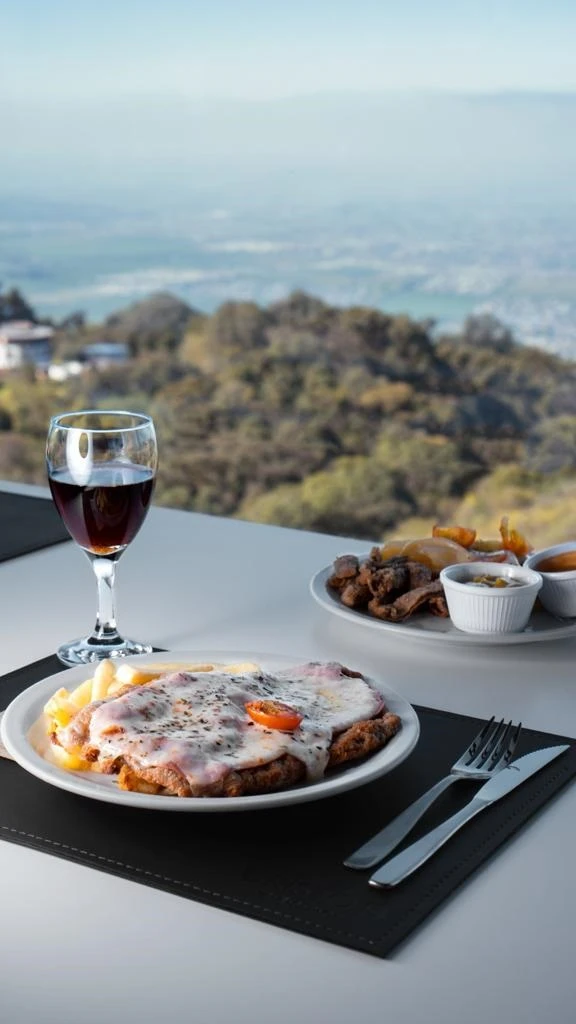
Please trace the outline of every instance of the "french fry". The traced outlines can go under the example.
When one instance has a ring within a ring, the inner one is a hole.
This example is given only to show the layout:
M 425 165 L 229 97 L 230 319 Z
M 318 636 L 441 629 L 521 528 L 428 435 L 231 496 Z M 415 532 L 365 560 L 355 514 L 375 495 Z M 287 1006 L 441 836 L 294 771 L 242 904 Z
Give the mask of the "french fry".
M 177 662 L 169 663 L 158 663 L 156 666 L 152 665 L 146 668 L 150 671 L 157 671 L 159 676 L 179 671 L 198 673 L 210 672 L 221 667 L 213 663 L 192 663 L 188 664 L 181 662 Z
M 62 706 L 54 709 L 51 714 L 50 718 L 54 728 L 65 728 L 70 722 L 74 712 L 63 706 Z
M 71 693 L 65 688 L 61 687 L 52 695 L 44 706 L 44 710 L 46 714 L 51 714 L 53 710 L 62 705 L 63 703 L 68 701 Z
M 57 736 L 60 729 L 65 728 L 79 711 L 94 701 L 114 696 L 126 686 L 144 685 L 172 672 L 185 671 L 197 673 L 217 671 L 230 674 L 239 674 L 258 670 L 260 666 L 253 662 L 242 662 L 230 664 L 203 663 L 187 664 L 180 662 L 168 662 L 138 666 L 123 663 L 116 665 L 112 659 L 106 659 L 97 664 L 93 676 L 80 683 L 71 692 L 64 688 L 57 690 L 43 707 L 47 720 L 47 734 Z M 65 749 L 57 743 L 51 743 L 51 749 L 55 763 L 67 771 L 94 771 L 94 766 L 82 758 L 79 747 Z M 161 787 L 146 786 L 139 791 L 158 792 Z M 121 788 L 140 788 L 127 781 Z
M 181 662 L 167 663 L 162 663 L 138 666 L 122 663 L 116 670 L 116 680 L 108 689 L 109 696 L 119 689 L 121 685 L 143 685 L 172 672 L 183 671 L 198 673 L 217 671 L 221 671 L 225 673 L 236 674 L 258 670 L 259 666 L 255 663 L 249 662 L 231 664 L 201 663 L 186 664 Z
M 68 725 L 73 715 L 77 709 L 70 701 L 70 694 L 68 690 L 64 688 L 59 688 L 48 701 L 44 707 L 45 714 L 56 723 L 58 727 L 64 727 Z
M 120 681 L 116 680 L 108 687 L 107 697 L 111 697 L 115 696 L 123 689 L 128 685 L 132 684 L 127 684 Z
M 222 666 L 222 670 L 226 673 L 233 674 L 239 674 L 257 671 L 261 668 L 258 664 L 251 662 L 243 662 L 245 663 L 240 663 Z
M 503 550 L 502 549 L 502 540 L 491 539 L 487 540 L 476 538 L 473 545 L 473 550 L 483 553 L 489 553 Z
M 69 770 L 75 771 L 90 770 L 91 766 L 90 763 L 83 760 L 77 752 L 69 752 L 57 744 L 52 744 L 51 748 L 51 754 L 59 767 Z
M 523 535 L 516 530 L 509 528 L 509 520 L 508 516 L 502 516 L 499 528 L 504 549 L 511 551 L 519 558 L 523 558 L 533 550 L 533 548 Z
M 116 680 L 116 672 L 113 664 L 110 659 L 105 659 L 99 663 L 94 673 L 91 701 L 100 700 L 106 697 L 109 686 Z
M 160 677 L 170 671 L 170 667 L 160 667 L 146 666 L 141 668 L 124 663 L 117 668 L 116 675 L 116 682 L 112 684 L 113 687 L 117 683 L 121 685 L 142 685 Z
M 93 678 L 90 678 L 78 685 L 70 694 L 69 701 L 78 709 L 82 708 L 92 701 Z
M 444 538 L 452 540 L 458 543 L 464 547 L 469 548 L 473 546 L 476 536 L 476 531 L 473 529 L 456 525 L 452 526 L 442 527 L 438 524 L 433 527 L 432 534 L 433 537 Z

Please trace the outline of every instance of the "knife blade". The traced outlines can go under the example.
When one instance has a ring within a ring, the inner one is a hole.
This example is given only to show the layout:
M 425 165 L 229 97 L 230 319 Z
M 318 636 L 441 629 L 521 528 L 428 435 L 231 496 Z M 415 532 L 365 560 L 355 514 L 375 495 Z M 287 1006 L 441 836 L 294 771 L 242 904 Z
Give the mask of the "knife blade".
M 482 811 L 521 785 L 533 775 L 570 748 L 568 744 L 553 747 L 543 748 L 519 758 L 486 782 L 465 807 L 382 865 L 369 879 L 369 885 L 379 888 L 389 888 L 394 887 L 418 869 L 466 823 Z

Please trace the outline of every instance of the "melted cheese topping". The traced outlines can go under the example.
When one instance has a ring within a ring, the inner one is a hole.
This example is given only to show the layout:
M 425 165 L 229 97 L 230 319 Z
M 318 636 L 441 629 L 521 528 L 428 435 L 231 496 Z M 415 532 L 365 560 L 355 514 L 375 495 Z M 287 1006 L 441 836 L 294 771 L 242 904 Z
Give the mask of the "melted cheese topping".
M 327 765 L 332 737 L 357 722 L 372 718 L 383 709 L 383 698 L 365 679 L 344 675 L 338 663 L 311 663 L 272 675 L 260 671 L 243 675 L 174 673 L 149 684 L 135 687 L 125 694 L 102 702 L 93 713 L 90 725 L 90 742 L 99 748 L 102 757 L 129 756 L 132 763 L 143 767 L 176 766 L 192 785 L 205 785 L 216 782 L 231 771 L 262 765 L 289 753 L 304 763 L 309 781 L 321 778 Z M 291 732 L 265 728 L 251 720 L 245 709 L 246 703 L 257 699 L 279 700 L 297 709 L 304 716 L 300 726 Z

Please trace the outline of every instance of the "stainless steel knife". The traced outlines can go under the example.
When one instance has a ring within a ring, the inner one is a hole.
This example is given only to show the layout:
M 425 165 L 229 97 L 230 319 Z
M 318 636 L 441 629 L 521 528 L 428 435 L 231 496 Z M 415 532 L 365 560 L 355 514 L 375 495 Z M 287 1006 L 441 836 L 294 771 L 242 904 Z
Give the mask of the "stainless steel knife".
M 546 748 L 527 754 L 513 762 L 482 786 L 471 801 L 461 810 L 417 841 L 386 862 L 369 878 L 369 885 L 380 888 L 390 888 L 395 886 L 419 868 L 465 824 L 483 810 L 509 793 L 568 749 L 571 745 L 561 745 Z

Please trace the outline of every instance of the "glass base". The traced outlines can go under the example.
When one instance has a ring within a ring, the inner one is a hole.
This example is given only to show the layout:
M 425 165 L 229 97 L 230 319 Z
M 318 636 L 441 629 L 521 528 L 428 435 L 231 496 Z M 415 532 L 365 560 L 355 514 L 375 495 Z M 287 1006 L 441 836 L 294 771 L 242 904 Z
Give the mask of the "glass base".
M 65 665 L 72 666 L 80 664 L 96 663 L 108 658 L 122 658 L 127 656 L 152 653 L 153 645 L 118 637 L 114 640 L 95 642 L 90 636 L 71 641 L 61 646 L 56 652 L 57 656 Z

